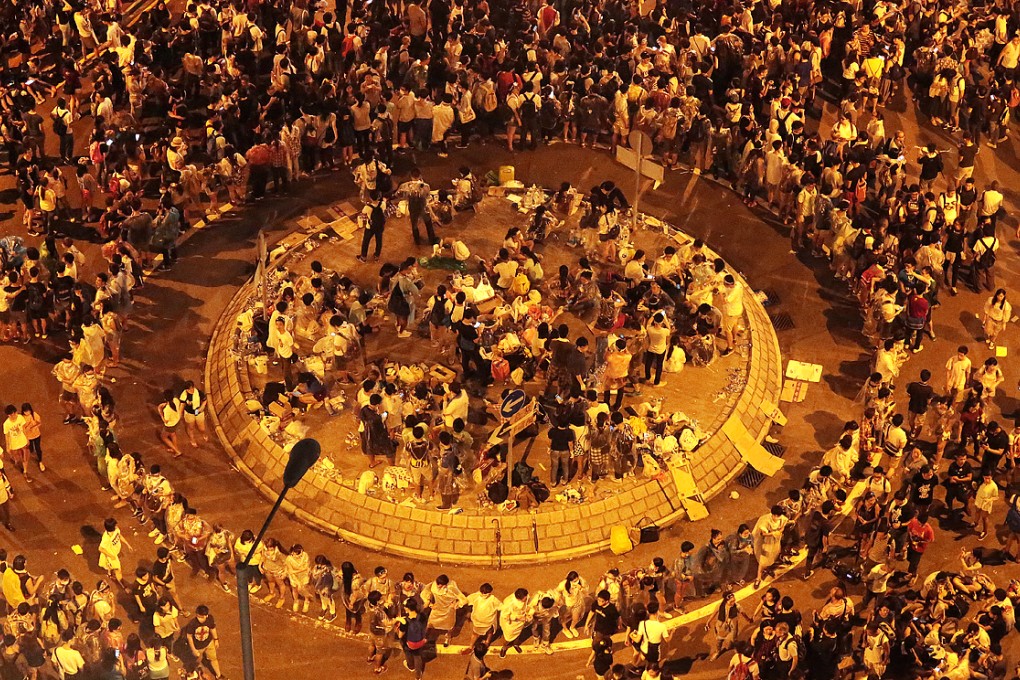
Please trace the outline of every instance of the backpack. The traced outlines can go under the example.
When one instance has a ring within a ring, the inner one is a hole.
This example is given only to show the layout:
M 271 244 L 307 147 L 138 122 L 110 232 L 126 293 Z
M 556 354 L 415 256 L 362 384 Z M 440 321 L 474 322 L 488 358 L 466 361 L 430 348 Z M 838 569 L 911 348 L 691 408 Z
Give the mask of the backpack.
M 426 632 L 426 625 L 422 618 L 420 616 L 407 620 L 406 630 L 404 638 L 405 645 L 410 649 L 414 650 L 418 650 L 424 647 L 427 643 Z
M 496 110 L 499 104 L 497 96 L 494 89 L 486 89 L 482 102 L 482 107 L 486 113 L 491 113 Z
M 520 107 L 520 114 L 523 122 L 532 122 L 537 118 L 538 110 L 536 102 L 537 96 L 533 93 L 528 93 L 522 96 L 522 101 Z
M 507 359 L 501 357 L 491 362 L 491 372 L 493 380 L 497 381 L 504 382 L 509 378 L 510 372 L 510 365 Z
M 62 114 L 58 113 L 56 109 L 52 112 L 53 120 L 53 129 L 55 134 L 59 136 L 64 136 L 67 132 L 67 127 Z
M 730 669 L 726 680 L 749 680 L 752 676 L 748 664 L 741 655 L 737 664 Z
M 26 302 L 28 310 L 39 311 L 43 309 L 45 305 L 45 293 L 43 287 L 35 285 L 37 286 L 26 286 L 27 298 Z
M 985 244 L 986 246 L 985 250 L 977 260 L 976 264 L 983 269 L 991 268 L 996 262 L 996 255 L 993 249 L 997 243 L 997 239 L 993 237 L 991 244 Z M 983 239 L 980 241 L 984 242 Z
M 1006 515 L 1005 521 L 1011 532 L 1020 533 L 1020 508 L 1018 508 L 1018 504 L 1020 504 L 1020 495 L 1014 496 L 1014 497 L 1010 507 Z

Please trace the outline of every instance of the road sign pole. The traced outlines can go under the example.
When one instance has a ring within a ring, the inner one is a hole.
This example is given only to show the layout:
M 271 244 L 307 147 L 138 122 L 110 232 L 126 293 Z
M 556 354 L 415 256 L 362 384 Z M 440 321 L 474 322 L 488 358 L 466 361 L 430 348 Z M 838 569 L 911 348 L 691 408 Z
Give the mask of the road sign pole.
M 512 427 L 511 426 L 507 447 L 507 454 L 506 458 L 507 464 L 507 475 L 508 497 L 514 486 L 513 477 L 513 446 L 515 435 Z
M 652 151 L 652 140 L 648 134 L 640 130 L 633 130 L 628 137 L 628 141 L 636 156 L 634 165 L 635 179 L 635 190 L 632 208 L 633 212 L 632 217 L 632 232 L 637 230 L 641 189 L 642 171 L 642 163 L 647 155 Z
M 633 206 L 632 223 L 632 232 L 636 232 L 639 212 L 641 180 L 641 166 L 644 154 L 644 149 L 639 146 L 635 149 L 636 153 L 635 176 L 635 190 Z

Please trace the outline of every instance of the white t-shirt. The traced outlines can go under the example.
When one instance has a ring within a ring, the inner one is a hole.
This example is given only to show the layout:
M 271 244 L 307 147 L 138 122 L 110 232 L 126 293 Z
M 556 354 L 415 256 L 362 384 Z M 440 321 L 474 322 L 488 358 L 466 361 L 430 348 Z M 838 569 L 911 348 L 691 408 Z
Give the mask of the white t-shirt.
M 26 423 L 24 416 L 20 414 L 15 414 L 13 418 L 8 418 L 4 421 L 3 430 L 6 439 L 8 443 L 8 448 L 12 450 L 22 449 L 27 447 L 29 442 L 24 430 Z

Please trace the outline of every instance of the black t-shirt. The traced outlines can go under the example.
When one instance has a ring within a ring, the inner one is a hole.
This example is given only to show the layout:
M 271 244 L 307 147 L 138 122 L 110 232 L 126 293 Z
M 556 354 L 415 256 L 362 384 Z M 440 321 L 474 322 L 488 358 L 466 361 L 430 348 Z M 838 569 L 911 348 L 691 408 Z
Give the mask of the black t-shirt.
M 165 561 L 166 562 L 157 560 L 153 565 L 151 570 L 154 579 L 167 584 L 172 583 L 174 578 L 171 564 L 169 560 Z
M 191 636 L 196 649 L 202 650 L 209 646 L 213 640 L 213 633 L 216 627 L 213 617 L 210 614 L 203 623 L 198 621 L 197 617 L 191 620 L 186 626 L 184 630 L 185 635 Z
M 1002 455 L 1009 447 L 1009 436 L 1004 430 L 1000 429 L 994 433 L 987 434 L 986 446 L 990 450 L 998 451 L 998 455 Z M 989 451 L 992 455 L 996 455 L 993 451 Z
M 146 610 L 151 611 L 155 611 L 158 601 L 158 594 L 151 578 L 148 582 L 143 583 L 136 581 L 134 585 L 133 594 L 141 600 Z
M 911 413 L 920 414 L 925 414 L 933 395 L 933 388 L 926 383 L 918 382 L 910 382 L 907 387 L 907 392 L 909 399 L 908 408 Z
M 912 482 L 912 504 L 928 506 L 934 498 L 934 489 L 938 485 L 939 481 L 936 475 L 932 475 L 930 479 L 925 479 L 922 474 L 919 472 L 914 475 Z
M 932 180 L 938 177 L 943 168 L 943 162 L 940 153 L 930 157 L 926 155 L 921 156 L 918 161 L 920 168 L 920 179 L 925 180 Z
M 957 464 L 955 461 L 949 465 L 947 472 L 947 483 L 954 484 L 952 480 L 953 477 L 969 478 L 973 481 L 973 469 L 969 462 L 965 461 L 961 464 Z M 968 484 L 971 482 L 963 482 L 960 484 Z
M 570 428 L 565 426 L 554 426 L 550 428 L 548 435 L 550 440 L 550 449 L 556 451 L 569 451 L 576 438 L 574 431 Z
M 974 167 L 975 163 L 975 159 L 979 148 L 977 144 L 972 144 L 968 145 L 961 145 L 959 148 L 959 167 L 964 168 Z
M 596 673 L 599 677 L 607 676 L 612 667 L 614 659 L 613 657 L 612 642 L 608 640 L 600 639 L 593 642 L 592 648 L 594 653 L 593 668 Z
M 603 606 L 596 600 L 591 607 L 591 611 L 595 615 L 593 624 L 595 631 L 603 635 L 610 636 L 616 633 L 619 627 L 619 621 L 620 615 L 618 610 L 614 604 L 610 602 Z
M 10 301 L 10 310 L 17 312 L 26 311 L 27 292 L 21 286 L 15 285 L 13 286 L 5 286 L 4 289 L 5 294 L 14 294 Z

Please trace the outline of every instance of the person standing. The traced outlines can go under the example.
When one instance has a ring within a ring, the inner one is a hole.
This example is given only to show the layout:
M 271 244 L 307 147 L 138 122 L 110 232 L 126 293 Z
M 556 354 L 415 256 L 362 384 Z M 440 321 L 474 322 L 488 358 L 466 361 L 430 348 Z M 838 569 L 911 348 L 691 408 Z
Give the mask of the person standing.
M 781 539 L 787 520 L 780 505 L 773 505 L 769 512 L 759 517 L 753 529 L 754 543 L 754 554 L 758 562 L 757 574 L 754 585 L 755 588 L 759 587 L 763 578 L 777 560 L 781 549 Z
M 387 202 L 379 190 L 374 189 L 369 192 L 368 199 L 362 213 L 362 217 L 365 221 L 365 229 L 361 246 L 361 251 L 357 258 L 362 263 L 367 262 L 369 244 L 375 239 L 375 248 L 373 259 L 377 259 L 381 256 L 383 235 L 385 227 Z
M 984 540 L 988 533 L 991 514 L 998 499 L 999 489 L 993 478 L 993 470 L 985 466 L 982 475 L 982 481 L 977 489 L 974 501 L 975 513 L 975 527 L 978 532 L 978 540 Z
M 661 380 L 662 371 L 665 357 L 670 345 L 671 328 L 664 312 L 658 310 L 646 326 L 649 343 L 644 356 L 644 379 L 647 383 L 651 378 L 653 367 L 655 374 L 653 385 L 658 386 L 666 386 Z
M 473 633 L 476 637 L 475 642 L 483 641 L 487 644 L 491 642 L 498 628 L 497 624 L 501 601 L 493 593 L 493 586 L 488 583 L 483 583 L 477 591 L 467 596 L 466 603 L 471 609 L 470 618 Z
M 923 368 L 919 376 L 919 380 L 909 383 L 906 389 L 908 397 L 908 415 L 907 422 L 911 436 L 916 437 L 921 428 L 918 424 L 919 419 L 922 425 L 935 391 L 929 383 L 931 372 Z
M 512 646 L 518 653 L 522 653 L 521 643 L 526 634 L 525 630 L 530 618 L 528 611 L 528 590 L 524 588 L 518 588 L 504 600 L 500 609 L 499 622 L 505 642 L 499 654 L 500 658 L 504 658 Z
M 84 677 L 85 669 L 85 662 L 80 652 L 71 645 L 75 640 L 75 631 L 69 627 L 61 633 L 61 643 L 53 652 L 52 658 L 59 672 L 61 680 L 76 680 Z
M 946 391 L 952 403 L 960 400 L 964 392 L 971 373 L 972 365 L 968 357 L 969 349 L 965 344 L 958 347 L 956 355 L 947 360 L 945 367 L 946 371 Z
M 1000 287 L 986 301 L 983 309 L 982 324 L 984 335 L 984 339 L 990 350 L 995 349 L 997 338 L 1002 332 L 1013 317 L 1011 304 L 1008 302 L 1005 289 Z
M 198 447 L 195 438 L 196 431 L 201 435 L 204 442 L 209 442 L 205 417 L 206 395 L 194 385 L 193 381 L 187 381 L 184 389 L 180 396 L 179 400 L 183 407 L 183 417 L 187 433 L 192 447 Z
M 929 522 L 927 510 L 922 510 L 907 523 L 907 535 L 908 541 L 907 552 L 908 572 L 916 579 L 918 572 L 918 566 L 924 554 L 934 539 L 934 531 Z
M 30 403 L 26 402 L 22 404 L 21 414 L 25 420 L 24 432 L 28 440 L 28 452 L 36 458 L 40 472 L 45 472 L 46 468 L 42 459 L 43 454 L 41 446 L 41 418 L 34 410 Z M 27 464 L 27 455 L 25 463 Z
M 187 625 L 184 630 L 188 645 L 196 664 L 196 671 L 205 659 L 217 680 L 223 679 L 217 655 L 219 645 L 218 634 L 214 619 L 206 605 L 202 604 L 196 608 L 196 616 Z
M 162 425 L 160 433 L 160 438 L 166 448 L 176 458 L 182 455 L 178 445 L 176 431 L 182 417 L 182 411 L 181 402 L 176 398 L 171 390 L 164 390 L 163 395 L 163 400 L 157 407 L 157 411 L 161 419 Z
M 421 240 L 418 228 L 419 220 L 424 223 L 429 244 L 435 244 L 439 242 L 434 229 L 434 223 L 427 207 L 428 199 L 432 188 L 423 180 L 421 171 L 417 166 L 411 169 L 411 179 L 403 183 L 398 187 L 397 194 L 407 200 L 408 214 L 413 238 L 415 245 L 421 245 Z
M 405 657 L 404 665 L 414 676 L 416 680 L 422 680 L 425 666 L 424 649 L 428 641 L 426 630 L 427 617 L 422 614 L 419 610 L 421 606 L 417 599 L 408 599 L 403 603 L 404 611 L 404 616 L 398 618 L 397 631 L 401 641 Z
M 99 547 L 99 565 L 121 588 L 125 588 L 122 576 L 120 553 L 125 546 L 131 549 L 130 545 L 123 537 L 115 519 L 109 518 L 104 521 L 104 530 Z
M 3 429 L 7 451 L 16 466 L 20 465 L 26 481 L 30 483 L 32 481 L 29 477 L 27 468 L 29 440 L 26 434 L 26 428 L 27 422 L 25 418 L 12 403 L 5 408 L 6 418 L 4 422 Z
M 422 593 L 422 599 L 429 612 L 427 627 L 443 633 L 443 646 L 448 648 L 450 641 L 450 631 L 455 627 L 458 609 L 466 604 L 467 599 L 456 583 L 445 574 L 439 574 L 433 583 L 429 584 Z
M 829 536 L 833 528 L 834 505 L 831 500 L 825 500 L 819 509 L 814 510 L 810 518 L 808 528 L 805 534 L 805 541 L 807 548 L 807 557 L 805 561 L 805 567 L 804 580 L 810 579 L 814 572 L 815 559 L 818 554 L 822 553 L 822 563 L 825 563 L 829 540 Z

